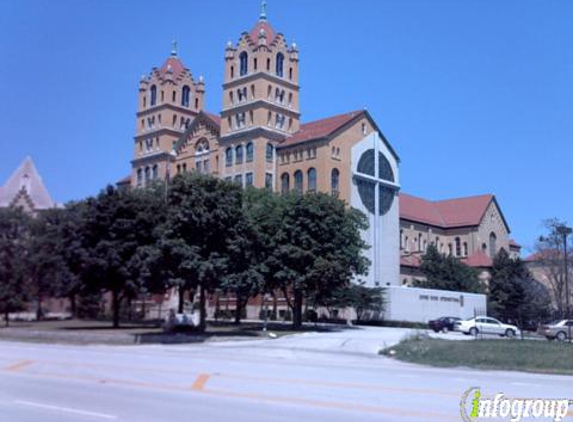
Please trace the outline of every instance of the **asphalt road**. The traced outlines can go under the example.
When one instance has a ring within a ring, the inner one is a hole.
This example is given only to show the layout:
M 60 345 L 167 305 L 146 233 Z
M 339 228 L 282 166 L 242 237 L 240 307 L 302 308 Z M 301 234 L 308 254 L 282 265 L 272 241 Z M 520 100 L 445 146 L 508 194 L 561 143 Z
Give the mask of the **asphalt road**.
M 573 377 L 553 376 L 494 371 L 478 371 L 466 369 L 437 369 L 401 363 L 375 354 L 377 347 L 394 343 L 405 332 L 389 329 L 368 329 L 316 335 L 307 335 L 271 340 L 176 346 L 71 346 L 0 342 L 0 422 L 60 422 L 119 421 L 142 422 L 191 421 L 327 421 L 460 421 L 459 403 L 462 393 L 471 386 L 479 386 L 487 395 L 501 392 L 510 397 L 573 398 Z

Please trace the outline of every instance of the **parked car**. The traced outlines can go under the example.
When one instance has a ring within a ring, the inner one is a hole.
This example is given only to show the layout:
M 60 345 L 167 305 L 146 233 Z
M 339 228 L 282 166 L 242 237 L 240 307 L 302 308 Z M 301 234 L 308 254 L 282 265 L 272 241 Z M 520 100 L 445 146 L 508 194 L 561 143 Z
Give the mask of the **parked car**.
M 494 318 L 485 316 L 478 316 L 468 320 L 455 322 L 455 327 L 456 331 L 475 336 L 479 333 L 486 334 L 491 334 L 513 338 L 521 332 L 519 330 L 515 325 L 505 324 Z
M 441 317 L 435 320 L 430 320 L 428 323 L 429 328 L 433 330 L 434 332 L 438 332 L 442 331 L 443 333 L 447 333 L 454 330 L 454 326 L 456 322 L 461 320 L 461 318 L 455 317 L 449 317 Z
M 549 324 L 545 325 L 541 325 L 538 330 L 539 334 L 546 337 L 548 340 L 552 340 L 556 339 L 560 341 L 566 341 L 569 337 L 570 330 L 573 338 L 573 320 L 562 320 Z

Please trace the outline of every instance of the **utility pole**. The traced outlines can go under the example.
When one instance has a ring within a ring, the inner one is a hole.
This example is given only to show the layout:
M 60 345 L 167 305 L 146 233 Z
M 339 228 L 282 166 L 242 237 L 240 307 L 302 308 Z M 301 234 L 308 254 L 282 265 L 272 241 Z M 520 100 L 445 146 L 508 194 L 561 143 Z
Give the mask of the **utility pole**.
M 564 225 L 560 225 L 555 228 L 556 233 L 562 236 L 563 240 L 564 250 L 564 260 L 565 282 L 566 306 L 565 314 L 565 318 L 569 321 L 567 322 L 568 330 L 568 341 L 571 342 L 571 335 L 570 306 L 568 275 L 568 261 L 567 242 L 567 238 L 573 231 L 573 229 Z

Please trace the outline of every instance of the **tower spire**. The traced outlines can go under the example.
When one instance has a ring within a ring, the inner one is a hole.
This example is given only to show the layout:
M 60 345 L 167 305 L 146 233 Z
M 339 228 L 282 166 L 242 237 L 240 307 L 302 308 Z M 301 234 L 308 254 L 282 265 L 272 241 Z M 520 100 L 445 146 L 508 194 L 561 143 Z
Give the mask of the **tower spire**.
M 267 4 L 266 0 L 262 0 L 261 7 L 260 15 L 259 17 L 259 21 L 266 21 L 267 19 L 267 18 L 266 12 Z
M 177 57 L 178 56 L 177 41 L 176 39 L 173 39 L 172 44 L 171 56 Z

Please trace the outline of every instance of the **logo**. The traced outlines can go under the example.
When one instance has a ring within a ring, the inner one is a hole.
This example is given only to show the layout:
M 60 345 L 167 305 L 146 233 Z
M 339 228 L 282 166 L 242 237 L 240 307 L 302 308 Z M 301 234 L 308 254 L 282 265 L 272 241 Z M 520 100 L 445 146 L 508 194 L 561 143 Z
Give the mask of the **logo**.
M 480 421 L 487 418 L 502 418 L 507 419 L 512 422 L 517 422 L 527 419 L 535 419 L 539 418 L 550 419 L 558 422 L 564 419 L 568 412 L 569 407 L 573 400 L 565 399 L 550 399 L 532 398 L 528 399 L 518 398 L 507 398 L 503 393 L 499 393 L 491 398 L 483 398 L 480 387 L 471 387 L 463 393 L 460 404 L 460 408 L 462 419 L 466 422 L 473 422 Z

